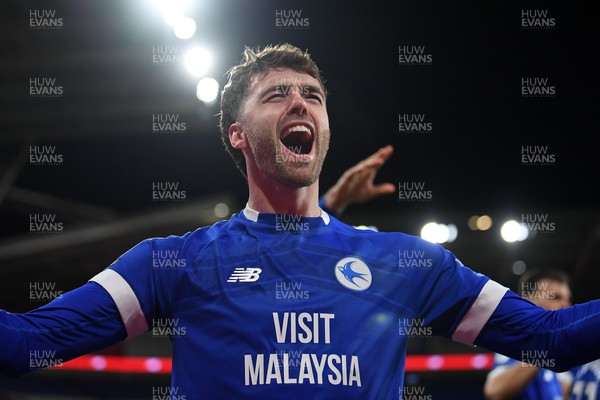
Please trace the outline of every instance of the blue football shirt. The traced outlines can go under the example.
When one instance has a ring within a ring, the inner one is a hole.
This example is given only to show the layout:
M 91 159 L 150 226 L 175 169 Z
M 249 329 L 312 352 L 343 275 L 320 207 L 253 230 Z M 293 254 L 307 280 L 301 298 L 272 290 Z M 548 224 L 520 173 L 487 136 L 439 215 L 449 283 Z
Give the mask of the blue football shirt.
M 571 396 L 572 400 L 593 400 L 600 399 L 599 382 L 600 384 L 600 359 L 583 365 L 576 372 L 572 388 Z
M 324 213 L 317 218 L 259 213 L 247 207 L 229 219 L 184 235 L 144 240 L 91 280 L 101 285 L 115 301 L 129 338 L 150 330 L 171 336 L 173 343 L 172 390 L 188 399 L 280 398 L 293 399 L 399 399 L 402 393 L 405 358 L 408 338 L 412 335 L 442 335 L 471 345 L 508 289 L 461 264 L 453 254 L 440 246 L 406 234 L 378 232 L 351 227 Z

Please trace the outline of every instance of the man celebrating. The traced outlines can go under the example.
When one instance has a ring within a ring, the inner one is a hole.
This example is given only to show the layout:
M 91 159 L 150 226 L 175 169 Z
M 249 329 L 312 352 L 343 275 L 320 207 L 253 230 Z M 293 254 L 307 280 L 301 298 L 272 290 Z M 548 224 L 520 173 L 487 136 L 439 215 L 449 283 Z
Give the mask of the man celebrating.
M 0 340 L 5 346 L 0 355 L 1 371 L 16 374 L 28 371 L 31 351 L 52 350 L 47 353 L 65 360 L 141 334 L 162 319 L 186 328 L 184 336 L 173 337 L 173 389 L 190 399 L 398 399 L 402 393 L 408 327 L 419 325 L 428 332 L 472 345 L 477 345 L 531 363 L 552 361 L 554 369 L 564 370 L 600 357 L 600 346 L 596 333 L 600 324 L 600 301 L 595 301 L 557 311 L 546 311 L 460 263 L 456 257 L 442 247 L 405 234 L 356 229 L 333 218 L 319 207 L 318 178 L 328 149 L 330 134 L 326 104 L 327 93 L 318 69 L 307 53 L 287 44 L 257 50 L 246 49 L 242 62 L 231 69 L 221 100 L 221 130 L 226 148 L 248 180 L 249 196 L 246 208 L 226 221 L 182 235 L 144 240 L 83 286 L 44 307 L 22 315 L 0 313 Z M 177 263 L 156 262 L 168 257 L 178 259 Z

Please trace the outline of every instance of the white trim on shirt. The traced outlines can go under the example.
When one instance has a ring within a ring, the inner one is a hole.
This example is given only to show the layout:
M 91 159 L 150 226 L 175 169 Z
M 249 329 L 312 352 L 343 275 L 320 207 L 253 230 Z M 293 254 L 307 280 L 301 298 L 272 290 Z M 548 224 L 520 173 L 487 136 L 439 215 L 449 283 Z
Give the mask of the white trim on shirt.
M 246 204 L 246 207 L 243 209 L 243 213 L 246 218 L 254 222 L 257 222 L 260 213 L 257 211 L 251 208 Z M 324 221 L 325 225 L 328 225 L 330 221 L 330 217 L 324 210 L 320 209 L 321 211 L 320 218 Z
M 139 335 L 149 330 L 149 328 L 142 309 L 138 300 L 133 290 L 129 284 L 122 276 L 112 269 L 106 269 L 101 272 L 90 279 L 90 281 L 95 282 L 102 286 L 109 294 L 116 305 L 127 332 L 128 339 Z
M 495 310 L 505 294 L 509 289 L 490 279 L 482 288 L 477 298 L 465 315 L 452 335 L 452 340 L 473 346 L 475 340 Z

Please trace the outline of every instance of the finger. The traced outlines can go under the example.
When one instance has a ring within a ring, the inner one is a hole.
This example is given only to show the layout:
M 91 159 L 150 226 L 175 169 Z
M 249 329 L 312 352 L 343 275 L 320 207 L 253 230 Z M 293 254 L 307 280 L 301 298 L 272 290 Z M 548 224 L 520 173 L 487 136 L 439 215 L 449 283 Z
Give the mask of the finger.
M 385 162 L 389 156 L 387 156 L 380 154 L 380 150 L 367 158 L 363 160 L 358 164 L 356 165 L 365 168 L 378 168 L 382 166 Z
M 387 161 L 393 152 L 393 146 L 389 145 L 381 148 L 374 153 L 366 159 L 360 162 L 365 164 L 365 166 L 381 166 L 386 161 Z
M 395 192 L 396 188 L 394 184 L 390 183 L 383 183 L 374 186 L 373 189 L 374 194 L 378 195 L 391 194 Z
M 371 155 L 365 159 L 359 162 L 355 165 L 345 172 L 345 174 L 354 175 L 362 171 L 368 171 L 368 173 L 375 173 L 387 160 L 393 152 L 393 148 L 390 144 L 386 146 L 381 148 Z
M 394 150 L 392 145 L 388 145 L 383 147 L 376 153 L 380 156 L 385 162 L 390 157 Z

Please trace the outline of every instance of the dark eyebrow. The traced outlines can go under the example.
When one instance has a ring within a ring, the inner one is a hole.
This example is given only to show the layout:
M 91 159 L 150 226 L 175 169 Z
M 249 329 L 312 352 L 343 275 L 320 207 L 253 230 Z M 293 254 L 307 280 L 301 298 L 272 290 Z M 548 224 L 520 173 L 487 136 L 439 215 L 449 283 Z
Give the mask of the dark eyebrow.
M 268 87 L 263 91 L 259 94 L 259 98 L 262 98 L 267 94 L 271 92 L 276 91 L 285 86 L 279 85 L 273 85 L 269 87 Z
M 307 90 L 311 93 L 316 93 L 320 95 L 321 95 L 324 99 L 325 95 L 322 89 L 319 87 L 311 85 L 307 85 L 307 86 L 302 87 Z
M 269 93 L 276 91 L 281 91 L 281 89 L 284 89 L 284 92 L 289 93 L 290 85 L 273 85 L 268 87 L 260 93 L 259 98 L 262 98 Z M 324 93 L 322 89 L 316 86 L 312 85 L 301 86 L 302 91 L 306 90 L 310 93 L 316 93 L 325 98 Z

